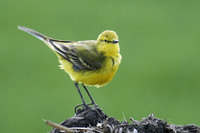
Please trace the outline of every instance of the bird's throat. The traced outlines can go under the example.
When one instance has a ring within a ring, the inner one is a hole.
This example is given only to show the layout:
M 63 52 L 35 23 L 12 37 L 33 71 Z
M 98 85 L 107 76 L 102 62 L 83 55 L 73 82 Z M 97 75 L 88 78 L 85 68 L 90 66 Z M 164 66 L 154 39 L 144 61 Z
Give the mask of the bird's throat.
M 97 47 L 98 52 L 102 53 L 106 56 L 110 57 L 114 57 L 118 55 L 120 50 L 119 47 L 119 45 L 117 44 L 102 44 Z

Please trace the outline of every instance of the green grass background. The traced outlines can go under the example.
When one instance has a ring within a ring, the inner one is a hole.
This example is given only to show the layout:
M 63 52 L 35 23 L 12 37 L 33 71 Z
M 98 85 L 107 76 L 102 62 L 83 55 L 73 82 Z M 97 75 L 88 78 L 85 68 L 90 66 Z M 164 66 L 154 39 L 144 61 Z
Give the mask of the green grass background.
M 34 29 L 46 35 L 57 39 L 70 40 L 81 40 L 96 39 L 101 32 L 108 29 L 116 31 L 119 36 L 121 52 L 123 59 L 118 71 L 111 83 L 103 87 L 99 88 L 89 87 L 89 90 L 97 103 L 109 116 L 113 116 L 120 120 L 132 118 L 139 120 L 155 112 L 155 116 L 174 124 L 193 124 L 200 125 L 200 21 L 200 1 L 177 0 L 161 1 L 157 0 L 153 1 L 140 1 L 132 0 L 126 1 L 118 0 L 102 1 L 86 0 L 36 0 L 32 1 L 22 0 L 0 0 L 0 128 L 0 132 L 17 132 L 42 133 L 50 131 L 52 128 L 44 125 L 43 119 L 51 120 L 58 123 L 74 115 L 74 106 L 81 103 L 79 95 L 68 75 L 62 70 L 58 69 L 59 64 L 56 57 L 52 51 L 39 40 L 17 29 L 17 25 L 23 25 Z M 89 102 L 89 98 L 85 99 Z

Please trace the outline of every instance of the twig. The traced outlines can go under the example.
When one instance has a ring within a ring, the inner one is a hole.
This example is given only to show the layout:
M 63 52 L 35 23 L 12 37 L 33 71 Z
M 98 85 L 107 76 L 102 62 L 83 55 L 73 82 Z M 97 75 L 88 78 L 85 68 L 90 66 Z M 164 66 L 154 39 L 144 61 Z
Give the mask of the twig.
M 44 120 L 43 118 L 43 121 L 45 121 L 45 124 L 53 127 L 60 130 L 63 130 L 67 133 L 74 133 L 76 132 L 72 130 L 59 124 L 53 122 L 48 120 Z

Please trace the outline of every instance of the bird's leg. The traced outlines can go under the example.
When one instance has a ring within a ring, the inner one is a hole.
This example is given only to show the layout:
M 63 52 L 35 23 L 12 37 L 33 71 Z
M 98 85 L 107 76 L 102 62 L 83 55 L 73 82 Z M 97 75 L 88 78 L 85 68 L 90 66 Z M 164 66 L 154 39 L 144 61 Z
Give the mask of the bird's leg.
M 94 107 L 97 107 L 98 106 L 94 101 L 92 97 L 84 84 L 82 84 L 82 85 L 87 93 L 92 103 L 87 105 L 94 105 Z
M 83 104 L 77 105 L 75 108 L 75 113 L 76 111 L 76 110 L 78 107 L 83 105 L 85 108 L 86 110 L 88 107 L 88 106 L 85 101 L 78 86 L 78 83 L 76 82 L 74 83 L 77 89 L 82 100 Z

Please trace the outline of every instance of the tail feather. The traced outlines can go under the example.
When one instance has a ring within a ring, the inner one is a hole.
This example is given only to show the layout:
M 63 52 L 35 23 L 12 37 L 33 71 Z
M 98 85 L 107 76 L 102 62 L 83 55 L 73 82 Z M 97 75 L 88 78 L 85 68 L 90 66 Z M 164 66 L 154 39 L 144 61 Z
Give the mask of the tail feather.
M 46 42 L 48 38 L 48 37 L 38 32 L 26 27 L 22 26 L 18 26 L 18 30 L 19 29 L 28 33 L 43 41 Z

